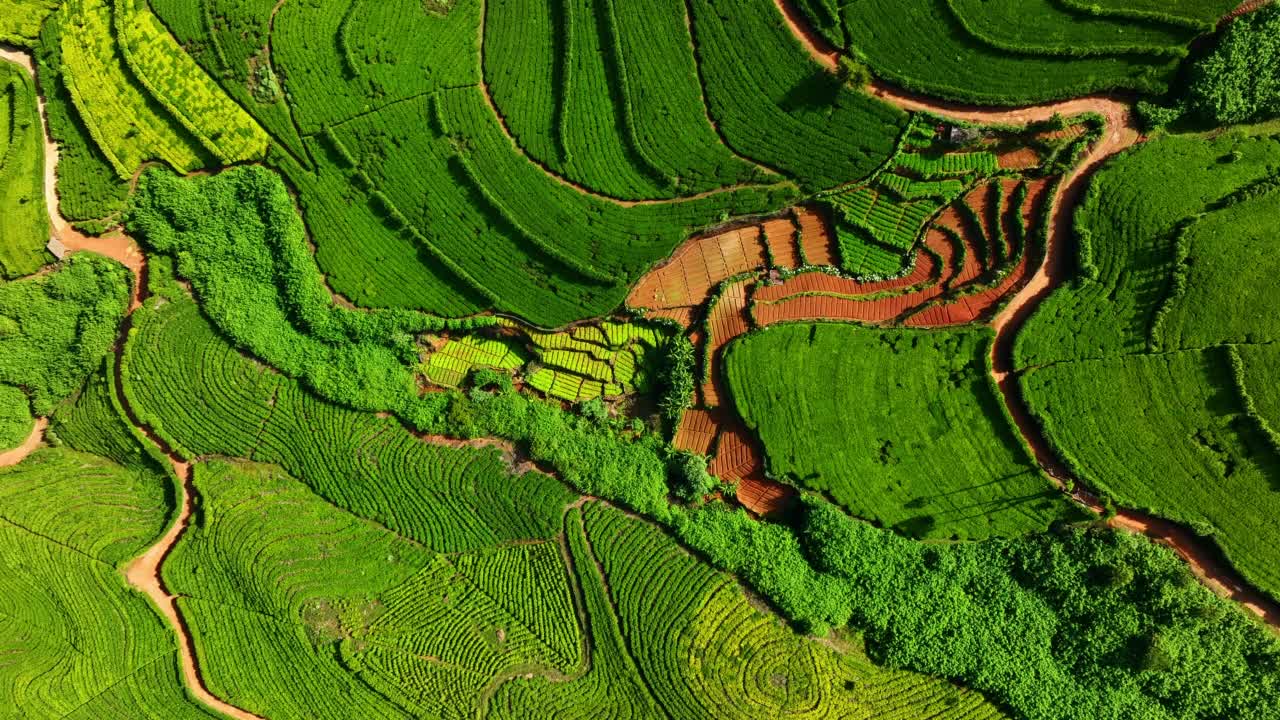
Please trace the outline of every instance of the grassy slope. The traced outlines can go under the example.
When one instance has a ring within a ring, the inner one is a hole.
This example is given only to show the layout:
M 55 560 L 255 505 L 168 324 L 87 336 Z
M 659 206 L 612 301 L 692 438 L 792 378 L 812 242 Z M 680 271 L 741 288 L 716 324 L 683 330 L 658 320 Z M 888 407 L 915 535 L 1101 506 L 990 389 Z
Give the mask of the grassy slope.
M 0 61 L 0 278 L 14 278 L 34 273 L 51 257 L 44 251 L 50 229 L 43 198 L 44 146 L 36 99 L 35 84 L 25 70 L 15 64 Z

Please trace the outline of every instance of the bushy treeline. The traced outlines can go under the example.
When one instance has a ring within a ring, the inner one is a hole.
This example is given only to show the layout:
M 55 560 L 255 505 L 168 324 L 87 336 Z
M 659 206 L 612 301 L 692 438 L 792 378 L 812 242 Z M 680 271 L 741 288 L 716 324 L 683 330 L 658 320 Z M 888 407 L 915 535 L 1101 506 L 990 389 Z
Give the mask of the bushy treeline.
M 1197 123 L 1215 126 L 1263 121 L 1280 116 L 1280 6 L 1273 4 L 1234 20 L 1219 35 L 1210 52 L 1190 63 L 1186 86 L 1171 104 L 1161 105 L 1142 103 L 1139 108 L 1148 126 L 1163 126 L 1183 117 Z
M 117 263 L 92 254 L 76 254 L 56 270 L 48 274 L 0 285 L 0 383 L 23 387 L 30 396 L 33 410 L 37 415 L 48 415 L 58 402 L 75 391 L 110 349 L 129 303 L 131 278 L 127 270 Z
M 149 171 L 141 177 L 129 212 L 128 227 L 151 248 L 176 257 L 179 273 L 190 280 L 207 315 L 237 344 L 292 377 L 300 378 L 324 397 L 360 410 L 393 411 L 408 418 L 418 417 L 418 392 L 411 367 L 418 361 L 414 333 L 490 323 L 494 320 L 449 321 L 408 310 L 359 311 L 338 306 L 319 274 L 295 206 L 279 177 L 264 168 L 252 166 L 232 169 L 213 177 L 185 180 L 163 171 Z

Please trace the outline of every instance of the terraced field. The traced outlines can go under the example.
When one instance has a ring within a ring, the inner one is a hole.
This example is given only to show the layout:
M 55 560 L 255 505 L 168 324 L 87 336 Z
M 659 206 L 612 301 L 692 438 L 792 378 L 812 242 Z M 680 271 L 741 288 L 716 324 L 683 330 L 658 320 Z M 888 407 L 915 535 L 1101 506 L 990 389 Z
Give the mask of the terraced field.
M 1280 720 L 1280 582 L 1274 557 L 1280 416 L 1272 290 L 1280 101 L 1270 71 L 1280 6 L 1219 0 L 854 0 L 554 0 L 0 0 L 0 594 L 0 718 L 775 718 Z

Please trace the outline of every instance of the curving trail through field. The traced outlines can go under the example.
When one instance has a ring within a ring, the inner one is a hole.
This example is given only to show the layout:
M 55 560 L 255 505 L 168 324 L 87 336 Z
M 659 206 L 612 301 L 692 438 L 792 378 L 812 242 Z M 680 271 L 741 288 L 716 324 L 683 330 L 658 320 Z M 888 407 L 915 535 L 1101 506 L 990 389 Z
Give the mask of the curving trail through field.
M 138 308 L 141 301 L 141 291 L 145 270 L 145 257 L 135 242 L 118 230 L 101 238 L 89 237 L 75 229 L 60 213 L 56 170 L 59 159 L 59 148 L 50 135 L 48 128 L 46 102 L 42 94 L 37 93 L 38 110 L 44 141 L 44 196 L 51 227 L 51 236 L 60 242 L 67 252 L 91 251 L 120 262 L 133 273 L 135 279 L 130 310 Z M 0 58 L 22 66 L 32 78 L 37 76 L 31 53 L 10 46 L 0 45 Z
M 1080 486 L 1059 460 L 1024 402 L 1012 364 L 1012 346 L 1017 333 L 1039 305 L 1065 278 L 1074 211 L 1092 175 L 1105 161 L 1142 141 L 1128 105 L 1112 97 L 1098 95 L 1019 108 L 988 108 L 928 99 L 876 81 L 868 89 L 873 95 L 904 110 L 926 112 L 982 124 L 1022 124 L 1087 113 L 1099 114 L 1106 120 L 1105 133 L 1060 185 L 1051 205 L 1051 231 L 1047 237 L 1043 263 L 990 324 L 997 334 L 992 347 L 992 373 L 1018 429 L 1038 463 L 1063 490 Z M 1247 584 L 1226 560 L 1217 546 L 1175 523 L 1132 510 L 1120 509 L 1106 523 L 1112 527 L 1145 535 L 1177 552 L 1201 581 L 1220 595 L 1233 599 L 1275 629 L 1280 629 L 1280 604 Z M 839 50 L 828 43 L 812 27 L 791 0 L 773 0 L 788 25 L 815 61 L 829 70 L 838 67 Z M 1079 488 L 1070 494 L 1078 502 L 1101 514 L 1105 509 L 1097 497 Z M 1235 17 L 1268 4 L 1264 2 L 1246 2 L 1230 16 Z
M 0 452 L 0 467 L 7 467 L 19 464 L 40 447 L 44 439 L 44 434 L 48 424 L 48 418 L 41 417 L 36 420 L 31 432 L 21 445 L 4 452 Z

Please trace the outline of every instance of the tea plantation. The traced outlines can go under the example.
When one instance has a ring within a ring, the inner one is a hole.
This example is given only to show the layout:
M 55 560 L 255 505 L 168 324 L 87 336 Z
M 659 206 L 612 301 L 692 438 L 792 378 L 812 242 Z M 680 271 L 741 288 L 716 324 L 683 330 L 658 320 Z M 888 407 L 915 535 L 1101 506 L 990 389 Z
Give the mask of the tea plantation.
M 1274 311 L 1280 252 L 1280 5 L 1273 0 L 62 0 L 0 0 L 0 720 L 542 720 L 548 718 L 663 720 L 1280 720 L 1280 326 Z

